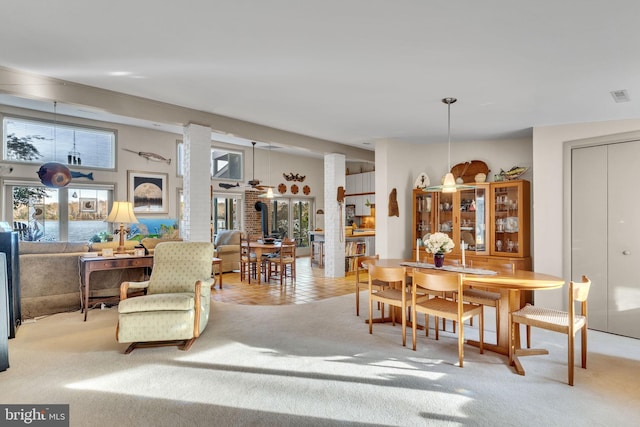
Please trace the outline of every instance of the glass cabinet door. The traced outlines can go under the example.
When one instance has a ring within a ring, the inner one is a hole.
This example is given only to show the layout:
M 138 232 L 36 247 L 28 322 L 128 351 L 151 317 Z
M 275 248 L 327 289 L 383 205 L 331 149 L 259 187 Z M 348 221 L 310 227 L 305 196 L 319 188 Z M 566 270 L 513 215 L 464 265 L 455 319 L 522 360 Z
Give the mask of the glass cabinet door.
M 434 193 L 428 193 L 421 190 L 415 190 L 414 193 L 413 207 L 414 211 L 414 225 L 413 234 L 414 244 L 419 237 L 420 239 L 426 234 L 432 232 L 433 220 L 433 212 L 432 208 L 434 204 Z
M 530 208 L 528 202 L 529 186 L 527 181 L 511 181 L 502 183 L 493 183 L 492 188 L 492 225 L 493 243 L 491 249 L 491 254 L 500 256 L 519 257 L 529 256 L 529 212 Z
M 459 194 L 460 202 L 460 217 L 458 221 L 460 230 L 458 246 L 464 244 L 466 250 L 480 254 L 484 254 L 488 253 L 487 241 L 488 235 L 487 225 L 488 209 L 487 201 L 488 185 L 477 185 L 476 188 L 461 190 Z
M 454 193 L 438 193 L 438 207 L 437 230 L 435 230 L 446 234 L 456 242 L 456 246 L 453 251 L 457 253 L 459 244 L 456 237 L 454 234 L 456 222 L 454 216 Z

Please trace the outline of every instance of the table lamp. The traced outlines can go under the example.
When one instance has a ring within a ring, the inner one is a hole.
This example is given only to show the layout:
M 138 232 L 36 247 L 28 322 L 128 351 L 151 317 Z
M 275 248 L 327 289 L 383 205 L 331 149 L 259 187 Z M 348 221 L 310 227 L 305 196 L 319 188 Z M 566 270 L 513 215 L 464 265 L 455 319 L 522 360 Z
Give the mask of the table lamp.
M 127 234 L 130 230 L 124 228 L 124 223 L 139 223 L 133 212 L 133 206 L 131 202 L 119 201 L 114 201 L 111 211 L 105 221 L 112 223 L 119 223 L 119 229 L 115 230 L 114 233 L 119 234 L 119 245 L 116 250 L 116 253 L 121 254 L 125 253 L 124 239 L 125 231 Z

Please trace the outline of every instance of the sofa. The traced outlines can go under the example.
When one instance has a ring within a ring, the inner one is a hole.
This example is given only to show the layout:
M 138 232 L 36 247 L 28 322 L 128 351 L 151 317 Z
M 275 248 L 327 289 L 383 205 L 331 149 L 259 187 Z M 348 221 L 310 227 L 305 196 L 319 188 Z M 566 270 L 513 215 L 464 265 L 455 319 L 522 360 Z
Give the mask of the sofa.
M 155 251 L 155 247 L 160 243 L 165 242 L 171 242 L 175 241 L 180 242 L 183 240 L 181 238 L 169 239 L 150 237 L 145 238 L 141 239 L 140 243 L 146 250 L 149 255 L 153 255 Z
M 34 318 L 41 316 L 62 312 L 79 310 L 81 306 L 80 295 L 80 278 L 79 257 L 89 253 L 101 252 L 104 248 L 117 249 L 118 241 L 87 244 L 82 242 L 37 242 L 19 241 L 21 309 L 23 319 Z M 144 270 L 140 268 L 108 271 L 98 271 L 91 274 L 91 295 L 110 296 L 118 296 L 120 284 L 124 281 L 139 280 L 143 278 Z M 133 252 L 134 247 L 139 245 L 139 241 L 125 241 L 125 251 Z
M 241 230 L 220 230 L 216 235 L 214 243 L 215 249 L 215 257 L 222 259 L 222 272 L 228 272 L 240 269 L 239 268 L 240 256 L 240 241 L 243 234 Z

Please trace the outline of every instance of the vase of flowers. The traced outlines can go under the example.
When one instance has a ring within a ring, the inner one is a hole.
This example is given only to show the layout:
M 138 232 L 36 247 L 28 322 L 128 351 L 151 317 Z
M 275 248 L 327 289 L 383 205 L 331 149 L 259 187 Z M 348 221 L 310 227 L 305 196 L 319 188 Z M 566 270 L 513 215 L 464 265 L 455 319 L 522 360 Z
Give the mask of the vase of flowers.
M 433 254 L 434 258 L 434 263 L 437 268 L 443 267 L 444 261 L 444 254 L 451 252 L 455 245 L 453 241 L 446 233 L 438 232 L 429 235 L 423 242 L 427 253 Z

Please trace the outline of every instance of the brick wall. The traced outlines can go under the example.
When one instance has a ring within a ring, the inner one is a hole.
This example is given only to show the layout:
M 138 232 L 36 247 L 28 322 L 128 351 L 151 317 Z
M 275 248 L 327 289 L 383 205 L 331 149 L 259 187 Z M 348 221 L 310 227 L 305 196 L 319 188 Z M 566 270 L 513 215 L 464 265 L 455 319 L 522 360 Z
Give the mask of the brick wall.
M 271 205 L 268 199 L 257 197 L 264 192 L 257 190 L 249 189 L 245 191 L 244 206 L 244 231 L 250 235 L 262 234 L 262 220 L 261 218 L 262 212 L 258 212 L 255 208 L 255 204 L 260 201 L 265 203 L 268 207 L 267 214 L 271 213 Z M 270 215 L 268 215 L 269 223 L 269 227 L 271 227 L 270 220 Z

